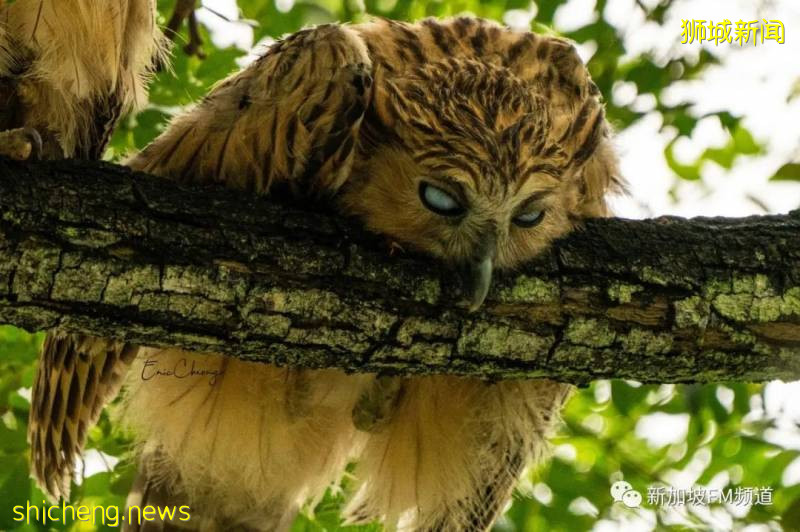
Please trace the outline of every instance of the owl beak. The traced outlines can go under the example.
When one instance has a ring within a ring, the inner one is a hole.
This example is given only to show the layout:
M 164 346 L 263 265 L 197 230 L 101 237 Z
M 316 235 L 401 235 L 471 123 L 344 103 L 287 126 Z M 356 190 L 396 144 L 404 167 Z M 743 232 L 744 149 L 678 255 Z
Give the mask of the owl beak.
M 497 249 L 497 227 L 493 224 L 485 229 L 478 242 L 477 252 L 469 262 L 469 268 L 471 296 L 468 309 L 470 313 L 474 312 L 480 308 L 484 301 L 491 285 L 494 262 Z
M 493 268 L 493 257 L 490 255 L 474 261 L 470 264 L 471 286 L 471 301 L 469 307 L 469 312 L 475 312 L 483 303 L 488 293 L 491 284 Z

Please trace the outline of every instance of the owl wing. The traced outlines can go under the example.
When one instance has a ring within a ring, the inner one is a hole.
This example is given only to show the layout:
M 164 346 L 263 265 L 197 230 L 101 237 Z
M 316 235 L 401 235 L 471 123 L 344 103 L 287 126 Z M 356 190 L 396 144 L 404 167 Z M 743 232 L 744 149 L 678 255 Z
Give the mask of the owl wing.
M 371 94 L 371 64 L 363 40 L 348 27 L 328 25 L 295 33 L 271 47 L 266 54 L 247 69 L 219 84 L 197 107 L 177 118 L 165 133 L 129 162 L 132 167 L 182 181 L 215 182 L 265 193 L 273 182 L 284 181 L 294 187 L 320 194 L 335 191 L 348 176 L 358 131 Z M 84 444 L 88 429 L 96 422 L 104 405 L 118 393 L 122 378 L 136 354 L 137 347 L 111 340 L 50 331 L 45 341 L 33 393 L 29 430 L 33 472 L 40 485 L 54 497 L 67 497 L 76 459 Z M 97 110 L 96 141 L 87 147 L 85 156 L 97 155 L 107 139 L 107 129 L 102 125 L 115 122 L 120 107 L 112 105 Z
M 74 158 L 100 159 L 121 114 L 143 100 L 146 94 L 144 86 L 156 58 L 162 57 L 164 44 L 155 22 L 155 0 L 108 2 L 71 2 L 44 0 L 34 9 L 26 2 L 5 4 L 0 0 L 0 124 L 0 137 L 19 139 L 37 145 L 36 154 L 46 159 Z M 103 407 L 119 390 L 121 380 L 136 352 L 136 347 L 106 339 L 49 331 L 43 345 L 32 393 L 28 437 L 31 447 L 31 470 L 40 486 L 53 497 L 68 497 L 76 458 L 85 443 L 87 432 L 97 420 Z
M 123 377 L 136 354 L 137 347 L 106 339 L 52 331 L 47 334 L 41 354 L 33 391 L 28 437 L 31 447 L 31 458 L 33 475 L 42 487 L 55 498 L 68 498 L 76 458 L 83 448 L 88 430 L 98 419 L 104 405 L 117 394 Z
M 297 32 L 272 45 L 265 54 L 243 71 L 221 82 L 196 107 L 174 120 L 168 130 L 128 163 L 133 168 L 184 182 L 218 182 L 237 188 L 265 193 L 273 183 L 284 182 L 297 192 L 325 195 L 335 192 L 348 178 L 360 125 L 370 101 L 372 84 L 372 64 L 363 39 L 349 26 L 323 25 Z

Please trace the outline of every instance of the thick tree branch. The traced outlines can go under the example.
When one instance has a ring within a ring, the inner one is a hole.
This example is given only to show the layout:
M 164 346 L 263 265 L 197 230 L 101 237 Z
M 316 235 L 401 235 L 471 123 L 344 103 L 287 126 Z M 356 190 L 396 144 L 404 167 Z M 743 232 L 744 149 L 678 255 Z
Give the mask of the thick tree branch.
M 577 384 L 611 376 L 647 382 L 790 379 L 800 376 L 800 214 L 729 219 L 596 220 L 555 246 L 541 261 L 498 279 L 482 311 L 471 316 L 458 306 L 459 276 L 426 260 L 406 254 L 390 257 L 381 241 L 340 218 L 226 190 L 183 187 L 108 164 L 81 162 L 22 164 L 0 161 L 0 321 L 33 330 L 56 327 L 149 345 L 176 345 L 282 364 L 395 373 L 455 373 L 494 377 L 547 376 Z

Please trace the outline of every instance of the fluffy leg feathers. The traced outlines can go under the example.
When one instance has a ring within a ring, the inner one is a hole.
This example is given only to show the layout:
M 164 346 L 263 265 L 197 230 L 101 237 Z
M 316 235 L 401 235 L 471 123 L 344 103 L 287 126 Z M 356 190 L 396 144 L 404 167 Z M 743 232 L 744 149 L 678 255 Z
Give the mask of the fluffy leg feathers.
M 482 531 L 488 528 L 503 508 L 522 469 L 531 460 L 540 459 L 546 453 L 546 438 L 569 391 L 569 386 L 545 380 L 490 383 L 468 378 L 436 376 L 410 379 L 404 382 L 402 394 L 391 416 L 379 430 L 371 433 L 357 464 L 356 475 L 361 484 L 347 510 L 351 522 L 362 522 L 378 519 L 401 530 Z

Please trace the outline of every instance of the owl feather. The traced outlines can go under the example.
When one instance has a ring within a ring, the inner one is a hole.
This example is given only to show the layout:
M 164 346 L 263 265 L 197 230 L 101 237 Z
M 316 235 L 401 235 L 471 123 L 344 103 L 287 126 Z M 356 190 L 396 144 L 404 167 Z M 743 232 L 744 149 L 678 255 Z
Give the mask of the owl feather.
M 148 82 L 155 61 L 165 55 L 165 43 L 155 23 L 155 2 L 148 0 L 20 0 L 8 5 L 0 1 L 0 155 L 23 159 L 33 156 L 49 159 L 73 158 L 100 159 L 121 115 L 145 102 Z M 85 442 L 88 429 L 95 424 L 104 405 L 117 394 L 123 376 L 136 351 L 132 346 L 100 338 L 50 331 L 44 342 L 33 389 L 29 431 L 33 475 L 46 492 L 55 498 L 68 496 L 76 459 Z

